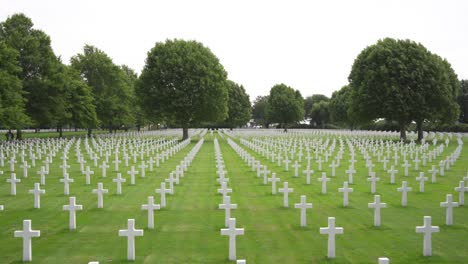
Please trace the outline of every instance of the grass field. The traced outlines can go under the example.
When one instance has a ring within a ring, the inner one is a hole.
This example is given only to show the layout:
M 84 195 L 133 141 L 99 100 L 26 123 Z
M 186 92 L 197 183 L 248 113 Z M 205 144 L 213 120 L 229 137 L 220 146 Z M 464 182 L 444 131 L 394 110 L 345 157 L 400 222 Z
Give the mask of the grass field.
M 464 206 L 454 209 L 454 226 L 445 226 L 445 209 L 439 206 L 447 193 L 452 193 L 456 202 L 459 194 L 453 191 L 468 170 L 468 149 L 464 148 L 458 162 L 435 184 L 426 183 L 425 193 L 418 193 L 417 171 L 411 170 L 409 178 L 402 176 L 403 168 L 399 167 L 395 186 L 390 184 L 388 174 L 383 172 L 380 163 L 375 170 L 381 180 L 377 186 L 377 191 L 388 208 L 382 209 L 382 227 L 373 227 L 373 210 L 366 205 L 373 201 L 362 156 L 357 154 L 356 173 L 349 208 L 342 208 L 342 193 L 337 192 L 347 178 L 344 173 L 349 157 L 346 151 L 335 178 L 328 183 L 328 194 L 322 194 L 317 172 L 312 175 L 311 185 L 306 185 L 304 176 L 293 178 L 294 168 L 288 172 L 235 141 L 281 177 L 278 189 L 285 180 L 294 191 L 289 198 L 290 209 L 283 208 L 282 194 L 271 195 L 271 186 L 263 184 L 224 139 L 219 140 L 229 180 L 229 188 L 233 189 L 230 200 L 239 206 L 230 213 L 237 219 L 237 226 L 245 228 L 245 235 L 237 237 L 237 259 L 246 259 L 248 263 L 377 263 L 377 257 L 387 256 L 393 263 L 468 263 L 468 207 Z M 57 153 L 45 186 L 46 194 L 41 196 L 41 209 L 33 209 L 33 195 L 28 192 L 39 179 L 35 172 L 40 169 L 30 169 L 29 178 L 22 178 L 18 163 L 16 173 L 22 181 L 17 187 L 17 196 L 9 195 L 10 185 L 6 181 L 10 174 L 7 162 L 0 177 L 0 202 L 6 209 L 0 212 L 0 263 L 21 263 L 22 240 L 13 236 L 13 231 L 21 229 L 23 219 L 32 219 L 32 229 L 41 231 L 41 237 L 33 239 L 33 263 L 85 263 L 94 260 L 104 263 L 126 263 L 126 238 L 118 237 L 118 230 L 126 228 L 128 218 L 136 218 L 136 227 L 144 230 L 144 236 L 136 238 L 136 263 L 228 263 L 228 238 L 220 235 L 220 229 L 224 227 L 224 211 L 216 208 L 223 198 L 217 192 L 216 174 L 213 139 L 207 135 L 205 142 L 172 196 L 168 196 L 166 208 L 155 212 L 155 230 L 146 229 L 147 213 L 141 210 L 141 205 L 147 203 L 147 196 L 155 195 L 155 202 L 159 204 L 159 196 L 154 191 L 197 142 L 194 141 L 150 173 L 147 169 L 145 178 L 137 177 L 135 186 L 130 185 L 126 167 L 121 175 L 128 180 L 122 187 L 123 195 L 116 195 L 116 185 L 112 181 L 116 174 L 112 162 L 106 178 L 102 178 L 100 170 L 95 167 L 90 186 L 85 184 L 85 179 L 76 160 L 74 147 L 69 151 L 70 177 L 76 179 L 70 188 L 71 196 L 77 196 L 77 203 L 84 205 L 84 210 L 77 212 L 77 231 L 68 231 L 68 211 L 62 211 L 62 206 L 68 203 L 68 197 L 63 195 L 63 184 L 58 181 L 63 176 L 59 167 L 61 153 Z M 440 227 L 440 233 L 433 234 L 433 257 L 422 257 L 423 235 L 415 233 L 415 227 L 423 224 L 424 215 L 432 215 L 432 224 Z M 337 235 L 336 259 L 327 259 L 327 236 L 319 234 L 319 227 L 327 227 L 327 216 L 336 216 L 336 225 L 344 228 L 344 235 Z M 313 203 L 313 208 L 307 211 L 307 227 L 300 228 L 299 210 L 294 208 L 294 203 L 298 203 L 301 195 L 307 195 L 307 202 Z M 97 197 L 90 191 L 96 188 L 97 182 L 103 182 L 109 193 L 104 198 L 104 209 L 97 209 Z M 408 208 L 401 207 L 401 195 L 396 190 L 405 179 L 414 190 L 408 194 Z M 445 157 L 455 149 L 457 143 L 453 141 L 440 157 Z M 324 164 L 324 171 L 330 172 L 330 168 Z M 423 170 L 430 170 L 429 164 Z M 86 152 L 81 145 L 82 154 Z

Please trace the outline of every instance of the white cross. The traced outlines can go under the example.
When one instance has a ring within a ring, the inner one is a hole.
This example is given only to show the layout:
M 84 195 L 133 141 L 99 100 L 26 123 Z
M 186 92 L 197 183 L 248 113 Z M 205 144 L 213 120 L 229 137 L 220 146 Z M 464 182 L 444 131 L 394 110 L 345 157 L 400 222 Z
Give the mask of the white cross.
M 20 168 L 23 168 L 23 177 L 26 178 L 28 177 L 28 168 L 30 168 L 32 167 L 28 165 L 27 161 L 24 161 L 22 165 L 20 165 Z
M 447 194 L 446 196 L 446 200 L 445 202 L 441 202 L 440 205 L 442 207 L 446 207 L 446 225 L 452 225 L 453 223 L 453 209 L 454 207 L 458 207 L 459 204 L 457 202 L 453 202 L 452 195 L 453 194 Z
M 284 159 L 285 167 L 286 171 L 289 171 L 289 163 L 292 162 L 288 159 L 287 155 L 285 161 Z
M 40 208 L 40 195 L 45 193 L 45 190 L 41 190 L 40 187 L 40 183 L 35 183 L 34 185 L 34 189 L 30 190 L 29 189 L 29 193 L 33 194 L 34 196 L 34 208 Z
M 11 184 L 10 193 L 12 195 L 16 195 L 16 183 L 20 183 L 21 181 L 21 180 L 16 178 L 16 174 L 15 173 L 11 173 L 11 175 L 10 179 L 5 180 Z
M 438 172 L 439 171 L 435 168 L 435 164 L 434 166 L 433 164 L 431 170 L 427 171 L 432 174 L 431 181 L 432 183 L 436 183 L 436 175 Z
M 263 183 L 265 186 L 268 182 L 268 173 L 269 175 L 270 171 L 269 172 L 266 165 L 264 166 L 263 167 Z
M 320 156 L 318 160 L 317 159 L 318 167 L 318 171 L 322 171 L 322 165 L 323 161 Z
M 31 243 L 32 237 L 40 237 L 40 231 L 38 230 L 32 230 L 31 227 L 31 220 L 23 220 L 23 230 L 19 231 L 14 231 L 14 237 L 22 237 L 23 239 L 23 261 L 32 261 L 32 245 Z
M 131 179 L 130 183 L 131 181 L 131 185 L 135 185 L 135 175 L 138 174 L 138 171 L 135 170 L 134 166 L 131 166 L 131 170 L 126 172 L 129 174 L 130 174 Z
M 343 234 L 345 230 L 341 227 L 335 227 L 335 217 L 328 217 L 328 227 L 321 227 L 320 230 L 320 234 L 324 234 L 328 235 L 328 252 L 327 254 L 328 258 L 335 258 L 336 254 L 335 253 L 335 235 L 338 234 Z
M 117 194 L 122 194 L 122 188 L 121 186 L 123 182 L 126 182 L 126 179 L 121 177 L 121 173 L 117 173 L 117 178 L 112 179 L 112 181 L 116 183 L 117 185 Z
M 142 210 L 147 210 L 148 212 L 148 228 L 150 229 L 154 229 L 154 210 L 158 210 L 160 209 L 160 205 L 158 204 L 154 204 L 154 197 L 152 196 L 148 196 L 148 204 L 143 204 L 141 207 Z
M 115 165 L 115 171 L 119 171 L 119 163 L 121 163 L 121 161 L 119 159 L 118 155 L 115 155 L 115 158 L 113 162 Z
M 119 236 L 126 236 L 127 238 L 127 260 L 135 260 L 135 237 L 138 236 L 143 236 L 144 232 L 143 230 L 139 229 L 135 229 L 135 219 L 128 219 L 127 225 L 127 229 L 125 230 L 119 230 L 118 232 Z
M 378 264 L 390 264 L 389 258 L 383 257 L 379 257 L 378 260 Z
M 445 160 L 441 160 L 439 164 L 439 168 L 440 170 L 439 172 L 440 176 L 445 176 L 444 170 L 445 166 Z
M 419 170 L 419 165 L 420 161 L 417 156 L 413 161 L 415 165 L 415 169 L 414 167 L 415 170 Z
M 219 204 L 219 209 L 224 209 L 225 211 L 225 226 L 228 227 L 229 225 L 229 221 L 231 213 L 231 209 L 237 209 L 237 204 L 232 204 L 230 198 L 230 196 L 224 196 L 223 199 L 223 203 L 221 204 Z
M 403 165 L 402 163 L 402 167 L 406 168 L 405 169 L 405 171 L 404 176 L 408 176 L 408 168 L 411 167 L 411 163 L 410 165 L 406 159 Z
M 439 227 L 437 226 L 432 226 L 431 223 L 431 216 L 424 216 L 424 225 L 422 226 L 417 226 L 416 228 L 416 232 L 418 233 L 422 233 L 424 234 L 423 253 L 424 256 L 431 256 L 432 254 L 432 233 L 437 232 L 439 232 Z
M 395 170 L 394 165 L 392 165 L 390 170 L 386 171 L 390 174 L 390 183 L 393 184 L 395 183 L 395 174 L 398 173 L 398 170 Z
M 459 205 L 464 205 L 464 200 L 465 192 L 468 192 L 468 187 L 465 187 L 464 181 L 460 181 L 458 187 L 455 187 L 455 191 L 459 192 Z
M 166 185 L 165 182 L 161 182 L 160 187 L 161 185 L 160 189 L 156 189 L 155 191 L 156 193 L 160 193 L 160 204 L 161 208 L 167 207 L 166 206 L 166 193 L 170 193 L 173 191 L 170 189 L 166 189 Z
M 46 171 L 44 166 L 41 166 L 41 170 L 36 173 L 40 175 L 40 179 L 41 185 L 45 185 L 45 175 L 48 174 L 48 171 Z
M 102 177 L 106 177 L 106 171 L 108 167 L 109 169 L 109 165 L 107 165 L 107 164 L 104 160 L 102 164 L 103 165 L 98 166 L 102 169 Z
M 402 182 L 402 187 L 397 188 L 397 189 L 398 192 L 402 192 L 402 206 L 405 207 L 407 206 L 407 193 L 410 191 L 412 191 L 412 189 L 411 187 L 407 187 L 407 182 L 405 181 Z
M 305 227 L 306 225 L 306 209 L 311 208 L 313 207 L 312 203 L 306 203 L 306 197 L 305 195 L 301 195 L 301 202 L 294 205 L 294 207 L 301 210 L 300 217 L 300 223 L 301 227 Z
M 347 174 L 348 174 L 348 180 L 349 184 L 353 184 L 353 174 L 357 172 L 356 171 L 353 166 L 351 166 L 348 168 L 349 169 L 344 172 Z
M 103 195 L 104 193 L 108 193 L 108 189 L 103 189 L 103 183 L 99 182 L 101 183 L 98 183 L 98 188 L 92 190 L 92 193 L 94 193 L 98 195 L 98 208 L 103 208 Z
M 174 174 L 172 173 L 170 173 L 168 179 L 165 179 L 165 181 L 169 183 L 170 190 L 171 190 L 170 194 L 173 195 L 175 191 L 174 188 L 174 183 L 178 183 L 178 179 L 174 178 Z
M 420 182 L 420 186 L 419 190 L 420 192 L 424 192 L 424 182 L 428 180 L 427 177 L 424 177 L 424 172 L 420 172 L 420 176 L 415 179 Z
M 149 168 L 150 172 L 153 172 L 153 166 L 155 162 L 153 158 L 154 157 L 150 157 L 148 162 L 149 164 Z
M 69 205 L 63 205 L 63 210 L 68 210 L 69 212 L 69 229 L 71 230 L 75 230 L 76 228 L 76 211 L 78 210 L 82 210 L 83 208 L 83 206 L 81 205 L 77 205 L 76 202 L 76 198 L 74 197 L 69 197 Z
M 309 165 L 306 170 L 302 172 L 306 174 L 306 184 L 310 184 L 310 177 L 313 172 L 314 174 L 314 171 L 310 169 Z
M 90 183 L 90 175 L 95 173 L 93 172 L 95 171 L 91 171 L 89 166 L 86 166 L 86 170 L 82 172 L 85 174 L 86 178 L 86 185 L 89 185 Z
M 234 261 L 232 260 L 236 260 L 236 236 L 240 235 L 244 235 L 244 228 L 236 228 L 236 219 L 234 218 L 229 218 L 228 228 L 225 228 L 221 229 L 221 235 L 229 236 L 229 260 Z
M 338 166 L 335 162 L 335 160 L 334 160 L 331 162 L 333 163 L 328 166 L 332 168 L 331 173 L 332 171 L 331 176 L 334 177 L 335 177 L 335 171 Z
M 146 165 L 144 160 L 142 160 L 141 163 L 142 164 L 138 166 L 141 170 L 141 177 L 144 178 L 145 176 L 145 170 L 148 166 Z
M 217 190 L 218 193 L 223 195 L 223 198 L 227 196 L 227 195 L 229 195 L 227 194 L 232 192 L 232 189 L 228 188 L 227 187 L 227 183 L 228 182 L 225 181 L 221 182 L 221 188 Z
M 380 195 L 375 195 L 374 198 L 374 202 L 372 203 L 368 203 L 368 207 L 370 208 L 374 208 L 374 226 L 379 227 L 381 222 L 380 219 L 381 219 L 380 214 L 380 209 L 382 208 L 386 208 L 387 206 L 387 204 L 385 203 L 381 203 L 380 200 Z
M 339 192 L 343 192 L 343 206 L 346 207 L 348 206 L 348 194 L 351 192 L 353 192 L 353 188 L 349 188 L 348 186 L 348 182 L 345 181 L 343 185 L 343 188 L 339 188 L 338 190 Z
M 65 178 L 58 180 L 64 184 L 64 195 L 69 195 L 69 183 L 73 183 L 74 181 L 73 179 L 69 178 L 69 174 L 65 172 L 64 177 Z
M 388 157 L 383 157 L 385 158 L 380 161 L 383 163 L 383 169 L 384 171 L 387 170 L 387 163 L 390 161 L 386 158 Z
M 276 173 L 272 173 L 272 177 L 267 179 L 269 180 L 267 181 L 271 182 L 272 186 L 272 194 L 276 194 L 276 182 L 279 182 L 280 180 L 280 178 L 276 178 Z
M 283 205 L 285 208 L 289 207 L 288 199 L 289 193 L 291 193 L 295 190 L 292 188 L 288 188 L 288 182 L 283 182 L 283 188 L 280 188 L 278 191 L 281 193 L 283 193 Z
M 295 161 L 295 164 L 293 166 L 295 170 L 295 172 L 294 177 L 298 177 L 298 171 L 299 167 L 300 167 L 302 166 L 298 164 L 298 161 Z
M 367 181 L 371 182 L 371 192 L 373 195 L 376 191 L 376 182 L 381 180 L 379 179 L 381 178 L 376 177 L 376 173 L 374 172 L 373 171 L 368 179 L 367 177 Z
M 326 173 L 324 172 L 322 172 L 322 177 L 317 179 L 319 180 L 318 181 L 322 182 L 322 194 L 326 194 L 327 192 L 327 182 L 331 179 L 326 177 Z

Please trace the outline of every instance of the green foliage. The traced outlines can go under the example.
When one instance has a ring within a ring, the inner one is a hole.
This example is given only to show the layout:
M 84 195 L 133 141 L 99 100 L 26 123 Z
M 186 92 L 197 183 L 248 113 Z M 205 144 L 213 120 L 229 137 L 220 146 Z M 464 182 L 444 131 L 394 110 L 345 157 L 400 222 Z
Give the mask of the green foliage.
M 359 54 L 354 63 L 349 78 L 352 94 L 351 106 L 350 111 L 355 119 L 361 123 L 380 118 L 398 122 L 403 138 L 407 137 L 404 133 L 406 127 L 412 120 L 420 124 L 425 120 L 434 121 L 438 120 L 447 121 L 455 119 L 458 115 L 458 108 L 455 102 L 455 97 L 458 90 L 456 76 L 451 68 L 450 64 L 436 55 L 432 54 L 422 45 L 409 40 L 396 40 L 388 38 L 368 47 Z
M 132 108 L 134 101 L 132 94 L 132 83 L 125 71 L 120 68 L 113 63 L 110 57 L 102 51 L 95 47 L 90 45 L 85 45 L 82 54 L 78 54 L 71 59 L 71 66 L 78 71 L 83 77 L 85 81 L 92 89 L 92 93 L 95 100 L 97 116 L 101 124 L 110 130 L 119 128 L 130 124 L 134 122 Z
M 50 42 L 50 38 L 44 32 L 32 28 L 33 24 L 31 20 L 23 14 L 15 14 L 0 24 L 0 40 L 4 41 L 8 46 L 16 50 L 19 54 L 18 59 L 21 70 L 18 74 L 18 76 L 22 82 L 25 93 L 27 114 L 32 118 L 36 127 L 54 125 L 55 118 L 54 113 L 60 113 L 60 98 L 56 98 L 62 93 L 57 82 L 61 82 L 57 76 L 61 64 L 54 54 Z
M 311 110 L 311 115 L 310 113 L 312 120 L 317 124 L 315 125 L 320 126 L 322 127 L 327 123 L 328 123 L 330 119 L 329 108 L 329 102 L 327 101 L 321 101 L 319 102 L 314 104 Z
M 145 66 L 140 77 L 137 87 L 137 94 L 140 98 L 143 109 L 149 116 L 157 116 L 184 128 L 184 139 L 186 136 L 187 128 L 203 122 L 218 122 L 224 120 L 227 115 L 227 102 L 228 98 L 227 83 L 227 74 L 217 57 L 206 47 L 199 42 L 180 40 L 175 39 L 157 43 L 148 53 Z
M 460 93 L 458 97 L 458 102 L 461 112 L 460 110 L 460 115 L 459 120 L 464 123 L 468 123 L 468 80 L 461 80 L 460 83 Z
M 25 112 L 25 100 L 23 96 L 22 85 L 20 79 L 16 76 L 21 70 L 18 64 L 18 59 L 17 61 L 18 54 L 15 49 L 10 48 L 2 41 L 0 41 L 0 127 L 9 129 L 13 128 L 15 129 L 20 128 L 30 122 L 29 118 Z
M 256 124 L 267 128 L 268 127 L 270 122 L 268 121 L 267 110 L 268 101 L 269 96 L 258 96 L 255 100 L 252 107 L 252 116 Z
M 304 100 L 300 92 L 284 84 L 277 84 L 271 88 L 267 106 L 268 120 L 279 123 L 284 126 L 288 124 L 297 122 L 303 119 L 304 115 Z
M 340 90 L 333 92 L 332 96 L 330 100 L 329 107 L 330 118 L 331 122 L 338 124 L 342 124 L 351 127 L 353 123 L 351 118 L 348 114 L 348 109 L 350 108 L 351 98 L 351 88 L 347 85 L 341 88 Z
M 228 116 L 224 122 L 231 128 L 243 126 L 250 120 L 251 116 L 251 108 L 250 99 L 243 86 L 239 85 L 232 81 L 228 80 L 228 86 L 227 84 L 228 92 Z
M 327 102 L 331 99 L 326 96 L 321 94 L 315 94 L 313 95 L 308 97 L 304 99 L 304 112 L 305 118 L 311 118 L 312 111 L 314 104 L 318 103 L 322 101 L 327 101 Z

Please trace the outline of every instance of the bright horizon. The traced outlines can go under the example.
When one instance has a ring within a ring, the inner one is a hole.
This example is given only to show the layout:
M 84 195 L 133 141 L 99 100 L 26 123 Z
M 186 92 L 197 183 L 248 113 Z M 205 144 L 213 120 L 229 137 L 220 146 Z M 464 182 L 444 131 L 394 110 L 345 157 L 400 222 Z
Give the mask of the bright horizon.
M 468 2 L 455 0 L 441 1 L 425 1 L 421 0 L 405 1 L 377 1 L 373 0 L 343 1 L 338 0 L 326 1 L 217 1 L 213 0 L 193 1 L 180 0 L 170 1 L 114 1 L 108 0 L 94 1 L 88 0 L 71 2 L 55 0 L 36 1 L 32 0 L 3 0 L 0 16 L 2 22 L 15 13 L 23 13 L 32 19 L 35 28 L 42 30 L 51 37 L 53 51 L 68 65 L 72 56 L 81 53 L 85 44 L 93 45 L 107 53 L 117 65 L 125 64 L 140 74 L 145 62 L 147 52 L 158 42 L 176 38 L 199 41 L 209 48 L 218 57 L 228 73 L 228 79 L 244 86 L 252 101 L 259 95 L 267 95 L 274 84 L 283 83 L 300 91 L 304 97 L 314 94 L 323 94 L 328 96 L 348 83 L 347 78 L 354 60 L 364 48 L 386 37 L 414 40 L 449 61 L 460 79 L 468 79 L 468 36 L 466 32 L 468 25 Z

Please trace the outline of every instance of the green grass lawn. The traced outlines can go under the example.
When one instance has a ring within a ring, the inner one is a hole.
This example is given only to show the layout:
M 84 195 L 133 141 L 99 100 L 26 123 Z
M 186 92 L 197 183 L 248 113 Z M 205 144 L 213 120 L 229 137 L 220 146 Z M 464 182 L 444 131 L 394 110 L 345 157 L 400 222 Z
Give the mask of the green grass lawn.
M 237 227 L 245 227 L 245 235 L 237 237 L 237 257 L 251 263 L 377 263 L 377 257 L 388 256 L 392 263 L 468 263 L 468 206 L 454 208 L 454 226 L 445 226 L 445 209 L 439 206 L 447 193 L 452 193 L 456 202 L 459 194 L 453 191 L 468 170 L 468 149 L 464 149 L 458 161 L 436 184 L 426 183 L 426 193 L 418 193 L 417 171 L 411 170 L 409 178 L 402 176 L 403 168 L 399 167 L 395 186 L 390 184 L 388 174 L 384 173 L 379 163 L 375 170 L 381 179 L 377 186 L 377 191 L 388 208 L 382 209 L 382 227 L 373 227 L 373 210 L 366 207 L 373 199 L 369 184 L 366 180 L 367 172 L 361 154 L 357 155 L 356 174 L 348 208 L 342 208 L 342 193 L 337 192 L 347 178 L 344 172 L 348 167 L 348 152 L 344 157 L 335 177 L 328 183 L 328 194 L 321 194 L 321 185 L 317 180 L 319 173 L 314 173 L 310 185 L 306 185 L 304 176 L 295 179 L 292 165 L 288 172 L 237 142 L 277 174 L 280 179 L 279 188 L 285 180 L 294 191 L 289 198 L 290 209 L 283 208 L 283 194 L 271 195 L 271 186 L 263 184 L 224 139 L 219 141 L 229 180 L 229 188 L 233 189 L 230 200 L 239 206 L 230 213 L 237 219 Z M 5 181 L 10 175 L 8 163 L 3 169 L 4 174 L 0 176 L 0 204 L 5 205 L 5 210 L 0 212 L 0 263 L 20 263 L 22 258 L 22 240 L 13 236 L 13 231 L 22 229 L 22 219 L 32 219 L 32 229 L 41 231 L 41 238 L 33 238 L 33 263 L 84 263 L 95 260 L 105 263 L 126 263 L 126 238 L 118 236 L 118 229 L 126 229 L 127 219 L 136 218 L 136 227 L 144 230 L 144 236 L 136 238 L 136 263 L 228 263 L 228 237 L 220 235 L 220 229 L 224 227 L 224 211 L 217 209 L 223 198 L 217 192 L 214 146 L 212 139 L 207 135 L 205 142 L 172 196 L 167 197 L 167 207 L 155 212 L 155 230 L 147 230 L 147 212 L 141 210 L 141 205 L 147 203 L 147 196 L 155 195 L 155 202 L 159 204 L 159 194 L 153 192 L 195 145 L 195 141 L 172 157 L 153 172 L 146 171 L 146 178 L 137 177 L 135 186 L 130 185 L 126 167 L 122 175 L 128 181 L 122 185 L 123 195 L 116 195 L 116 185 L 112 181 L 116 174 L 112 162 L 106 178 L 102 178 L 100 170 L 95 167 L 91 185 L 85 185 L 85 179 L 76 160 L 74 146 L 70 149 L 70 176 L 76 180 L 70 187 L 70 194 L 77 197 L 77 204 L 84 205 L 84 210 L 77 212 L 77 231 L 68 231 L 68 211 L 62 211 L 62 206 L 68 203 L 68 196 L 63 196 L 63 184 L 58 181 L 63 176 L 59 167 L 61 153 L 57 154 L 45 186 L 46 194 L 41 196 L 41 209 L 33 209 L 33 195 L 28 192 L 39 179 L 35 172 L 40 168 L 30 169 L 29 178 L 22 178 L 22 171 L 17 163 L 17 175 L 22 181 L 17 187 L 17 196 L 9 195 L 10 185 Z M 432 216 L 432 224 L 440 227 L 440 233 L 433 234 L 433 257 L 422 257 L 423 235 L 415 232 L 415 227 L 423 224 L 424 215 Z M 336 225 L 344 228 L 344 235 L 337 235 L 336 259 L 327 259 L 327 236 L 319 234 L 319 227 L 326 227 L 328 216 L 336 216 Z M 299 210 L 294 208 L 294 203 L 300 202 L 300 195 L 307 195 L 307 202 L 313 203 L 313 208 L 307 211 L 307 227 L 300 228 Z M 97 197 L 90 192 L 97 187 L 97 182 L 103 182 L 109 193 L 104 198 L 104 209 L 97 209 Z M 401 195 L 396 190 L 405 179 L 413 189 L 408 198 L 408 208 L 401 207 Z M 440 157 L 445 157 L 454 150 L 457 144 L 453 141 Z M 324 164 L 324 171 L 330 172 L 330 168 Z M 317 172 L 317 166 L 313 161 L 313 169 Z M 428 163 L 424 171 L 431 169 Z

